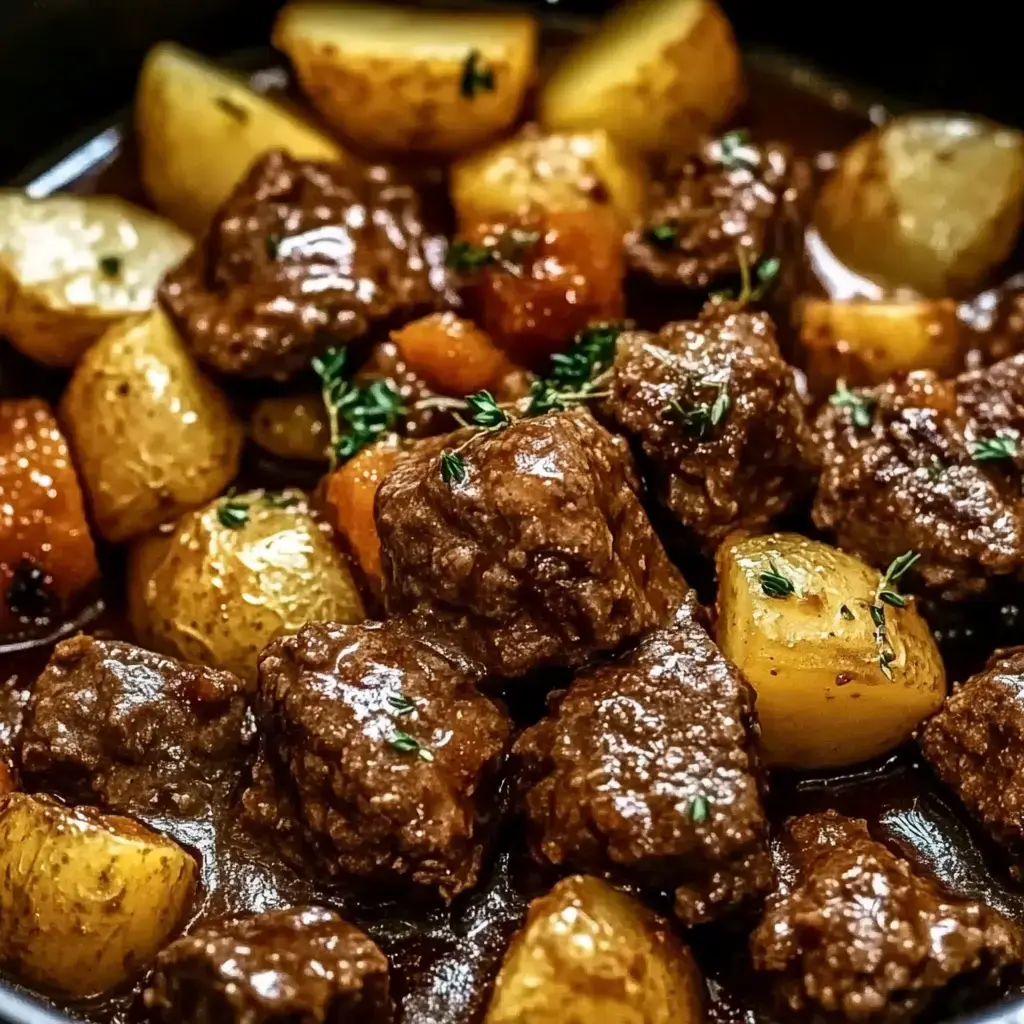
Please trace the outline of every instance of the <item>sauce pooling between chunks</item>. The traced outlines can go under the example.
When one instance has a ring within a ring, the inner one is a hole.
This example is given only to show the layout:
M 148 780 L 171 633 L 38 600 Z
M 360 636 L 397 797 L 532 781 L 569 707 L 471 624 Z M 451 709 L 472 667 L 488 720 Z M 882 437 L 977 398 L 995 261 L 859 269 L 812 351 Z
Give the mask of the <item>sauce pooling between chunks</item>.
M 908 550 L 921 554 L 918 570 L 925 585 L 952 599 L 983 592 L 997 576 L 1018 576 L 1024 568 L 1024 501 L 1021 490 L 1021 470 L 1024 460 L 1019 441 L 1024 423 L 1024 355 L 945 381 L 923 370 L 872 389 L 839 393 L 817 419 L 817 452 L 823 466 L 812 516 L 817 525 L 834 531 L 839 544 L 881 568 Z
M 386 886 L 433 891 L 448 900 L 476 883 L 490 827 L 489 817 L 511 725 L 504 710 L 475 689 L 480 670 L 453 651 L 395 621 L 351 626 L 312 623 L 269 646 L 261 657 L 257 717 L 262 746 L 252 785 L 243 797 L 247 817 L 257 830 L 273 838 L 291 860 L 333 877 L 355 877 Z
M 164 280 L 160 296 L 198 359 L 224 374 L 284 379 L 307 367 L 310 359 L 330 343 L 343 344 L 362 337 L 371 326 L 447 305 L 443 239 L 430 237 L 421 221 L 419 196 L 412 187 L 395 182 L 386 168 L 371 168 L 360 177 L 350 169 L 331 163 L 296 160 L 282 152 L 271 152 L 256 163 L 217 215 L 202 244 Z
M 767 847 L 767 821 L 761 801 L 753 693 L 700 626 L 684 611 L 676 623 L 652 633 L 632 652 L 607 665 L 581 672 L 567 692 L 555 698 L 551 716 L 524 732 L 514 747 L 517 780 L 536 858 L 557 865 L 569 864 L 621 880 L 673 891 L 676 914 L 689 925 L 716 918 L 770 887 L 771 869 Z
M 517 421 L 498 431 L 464 432 L 422 444 L 398 462 L 377 491 L 376 508 L 387 608 L 391 615 L 411 614 L 427 629 L 452 636 L 493 675 L 510 678 L 544 667 L 575 666 L 669 620 L 686 596 L 687 586 L 665 552 L 640 503 L 635 471 L 625 442 L 602 428 L 586 409 L 580 408 Z M 461 479 L 443 472 L 442 455 L 453 446 L 460 446 Z
M 1017 926 L 983 904 L 947 896 L 934 881 L 915 872 L 911 865 L 871 838 L 866 823 L 830 811 L 791 820 L 786 827 L 779 871 L 783 880 L 777 893 L 769 899 L 764 918 L 750 939 L 754 967 L 771 977 L 780 1006 L 804 1019 L 865 1022 L 896 1022 L 910 1019 L 932 1006 L 949 1006 L 951 986 L 960 981 L 973 987 L 997 986 L 1003 976 L 1024 960 L 1024 938 Z

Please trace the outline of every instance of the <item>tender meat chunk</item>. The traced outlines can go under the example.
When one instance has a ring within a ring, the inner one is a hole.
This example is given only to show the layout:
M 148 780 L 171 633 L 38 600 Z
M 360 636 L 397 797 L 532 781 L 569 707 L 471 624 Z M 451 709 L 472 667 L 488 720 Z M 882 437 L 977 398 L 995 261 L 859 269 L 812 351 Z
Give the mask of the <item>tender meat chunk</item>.
M 421 222 L 419 197 L 412 187 L 396 183 L 385 168 L 371 168 L 360 181 L 340 165 L 298 160 L 276 150 L 257 162 L 216 216 L 202 244 L 165 278 L 160 297 L 197 357 L 220 372 L 242 376 L 285 378 L 306 366 L 313 355 L 330 345 L 342 345 L 364 335 L 371 326 L 412 316 L 447 304 L 443 240 L 428 236 Z
M 309 861 L 328 876 L 354 876 L 392 885 L 396 883 L 435 889 L 447 900 L 475 884 L 489 830 L 487 812 L 511 726 L 504 710 L 475 689 L 476 669 L 459 656 L 394 622 L 350 626 L 314 623 L 269 645 L 260 658 L 258 718 L 263 744 L 253 786 L 243 796 L 247 815 L 260 831 L 273 833 L 293 860 Z
M 816 452 L 823 466 L 812 516 L 819 527 L 833 530 L 840 544 L 881 568 L 907 549 L 922 555 L 917 567 L 925 584 L 951 599 L 985 591 L 993 577 L 1019 573 L 1024 563 L 1024 507 L 1021 472 L 1024 460 L 1020 439 L 1024 424 L 1024 354 L 950 380 L 941 380 L 928 371 L 917 372 L 874 388 L 842 395 L 818 417 Z
M 218 784 L 230 783 L 239 771 L 239 760 L 251 745 L 255 733 L 248 701 L 256 687 L 227 672 L 186 664 L 123 642 L 98 640 L 83 635 L 58 643 L 45 671 L 36 681 L 27 707 L 21 745 L 21 769 L 36 784 L 76 802 L 98 803 L 114 811 L 162 811 L 190 814 L 208 805 Z
M 653 468 L 659 498 L 683 525 L 710 548 L 735 528 L 757 529 L 786 510 L 808 486 L 810 432 L 793 371 L 780 356 L 771 320 L 764 314 L 738 311 L 729 305 L 709 306 L 700 320 L 669 323 L 656 335 L 632 331 L 619 337 L 609 407 L 613 418 L 627 435 L 637 440 Z
M 625 442 L 604 430 L 584 408 L 514 422 L 508 428 L 472 437 L 462 433 L 418 446 L 399 461 L 377 490 L 376 507 L 386 602 L 390 614 L 414 613 L 426 625 L 447 630 L 469 654 L 497 676 L 516 677 L 538 667 L 579 665 L 595 652 L 614 649 L 627 640 L 670 619 L 686 593 L 686 585 L 669 560 L 638 501 L 636 476 Z M 442 473 L 440 454 L 444 445 L 460 446 L 464 480 Z
M 812 170 L 807 162 L 794 157 L 789 147 L 777 143 L 755 144 L 736 131 L 705 142 L 698 152 L 656 179 L 649 197 L 647 225 L 629 232 L 624 242 L 630 268 L 645 274 L 659 283 L 703 290 L 739 275 L 741 255 L 749 269 L 766 257 L 780 257 L 799 244 L 806 203 L 812 183 Z
M 948 697 L 943 708 L 924 726 L 920 738 L 922 752 L 941 780 L 951 789 L 997 840 L 1018 856 L 1024 852 L 1024 647 L 996 653 L 985 670 L 971 678 Z
M 574 336 L 592 322 L 621 319 L 624 311 L 623 281 L 625 272 L 619 221 L 609 209 L 595 207 L 581 211 L 532 211 L 513 223 L 479 224 L 467 231 L 461 244 L 470 247 L 461 259 L 457 242 L 452 249 L 452 263 L 463 272 L 463 291 L 469 311 L 488 335 L 518 364 L 537 371 L 546 367 L 550 355 L 565 349 Z
M 947 985 L 960 980 L 972 986 L 998 983 L 1001 973 L 1024 958 L 1024 938 L 1016 926 L 985 905 L 946 896 L 931 879 L 916 874 L 910 865 L 870 838 L 866 823 L 829 812 L 791 820 L 786 827 L 784 856 L 792 858 L 793 884 L 784 886 L 769 900 L 763 920 L 750 939 L 755 969 L 770 973 L 779 1003 L 805 1020 L 838 1021 L 903 1021 L 948 998 Z
M 675 624 L 650 634 L 635 650 L 611 663 L 580 675 L 567 692 L 555 698 L 550 716 L 520 735 L 513 752 L 536 859 L 675 891 L 675 912 L 690 925 L 710 920 L 771 885 L 771 866 L 767 848 L 767 820 L 761 803 L 752 692 L 701 627 L 683 613 Z
M 144 1001 L 154 1020 L 171 1024 L 281 1024 L 385 1024 L 392 1019 L 388 990 L 388 961 L 370 938 L 331 911 L 316 907 L 298 907 L 210 923 L 173 943 L 160 953 Z
M 39 632 L 56 625 L 73 606 L 73 601 L 100 575 L 86 516 L 79 482 L 64 437 L 48 404 L 38 399 L 0 401 L 0 635 Z

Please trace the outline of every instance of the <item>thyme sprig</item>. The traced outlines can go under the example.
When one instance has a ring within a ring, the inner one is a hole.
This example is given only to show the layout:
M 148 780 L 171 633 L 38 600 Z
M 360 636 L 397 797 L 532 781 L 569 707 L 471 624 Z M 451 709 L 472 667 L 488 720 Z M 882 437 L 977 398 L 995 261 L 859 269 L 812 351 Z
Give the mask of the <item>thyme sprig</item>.
M 465 407 L 471 414 L 471 423 L 463 421 L 464 425 L 477 427 L 484 433 L 492 433 L 503 429 L 512 424 L 513 420 L 507 411 L 498 403 L 489 391 L 483 390 L 467 397 Z M 438 460 L 442 481 L 450 485 L 463 483 L 469 478 L 462 452 L 482 434 L 478 431 L 456 448 L 443 450 Z
M 616 342 L 627 326 L 620 322 L 603 322 L 590 325 L 576 335 L 566 352 L 552 354 L 548 376 L 532 384 L 530 400 L 525 412 L 527 416 L 538 415 L 603 396 L 601 389 L 607 381 L 607 375 L 614 359 Z
M 835 408 L 849 410 L 853 424 L 860 428 L 866 428 L 871 426 L 874 411 L 877 401 L 874 397 L 849 390 L 845 380 L 841 379 L 837 381 L 836 391 L 829 397 L 829 404 Z
M 874 638 L 878 651 L 878 661 L 881 672 L 887 679 L 892 680 L 893 676 L 891 666 L 896 657 L 887 628 L 885 606 L 902 608 L 906 607 L 907 599 L 895 589 L 895 585 L 920 558 L 919 554 L 909 550 L 892 560 L 879 582 L 869 609 L 874 629 Z
M 446 266 L 461 273 L 469 274 L 492 265 L 499 265 L 516 272 L 520 272 L 528 252 L 540 241 L 541 235 L 539 231 L 522 229 L 513 227 L 503 232 L 492 246 L 457 239 L 451 243 L 446 253 Z
M 1019 455 L 1019 440 L 1016 435 L 1001 434 L 994 437 L 974 441 L 971 445 L 971 459 L 976 462 L 989 462 L 1011 460 Z
M 710 297 L 713 303 L 734 302 L 742 308 L 751 303 L 761 301 L 774 284 L 781 268 L 781 261 L 776 257 L 764 258 L 757 263 L 752 276 L 746 252 L 742 246 L 737 246 L 736 250 L 741 282 L 740 290 L 738 294 L 731 289 L 724 289 L 712 293 Z
M 716 388 L 716 394 L 713 400 L 693 403 L 685 406 L 678 400 L 672 401 L 662 409 L 662 416 L 669 418 L 683 426 L 698 438 L 703 439 L 709 431 L 719 426 L 727 417 L 731 407 L 731 401 L 727 383 L 706 378 L 696 380 L 697 388 Z
M 397 729 L 389 741 L 392 748 L 401 753 L 413 753 L 425 762 L 434 762 L 435 756 L 432 751 L 409 734 Z
M 769 569 L 760 573 L 759 580 L 762 592 L 769 597 L 783 599 L 793 595 L 796 591 L 793 581 L 779 570 L 774 558 L 769 557 Z

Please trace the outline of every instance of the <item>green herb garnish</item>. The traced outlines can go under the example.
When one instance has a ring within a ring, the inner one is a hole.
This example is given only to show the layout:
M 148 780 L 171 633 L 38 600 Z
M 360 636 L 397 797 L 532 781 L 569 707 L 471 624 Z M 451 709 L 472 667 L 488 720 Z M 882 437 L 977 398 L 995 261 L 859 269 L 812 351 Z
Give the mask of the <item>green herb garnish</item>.
M 483 390 L 467 397 L 466 401 L 472 416 L 472 422 L 477 426 L 490 430 L 500 429 L 511 424 L 512 420 L 508 413 L 498 405 L 490 391 Z
M 762 591 L 765 595 L 774 598 L 785 598 L 795 593 L 795 587 L 792 581 L 779 570 L 773 558 L 769 558 L 770 570 L 760 572 L 759 580 Z
M 860 428 L 870 427 L 875 406 L 878 402 L 875 398 L 851 391 L 847 387 L 846 382 L 841 379 L 837 383 L 837 390 L 829 397 L 829 404 L 836 408 L 849 410 L 853 424 Z
M 719 141 L 721 150 L 721 163 L 727 167 L 735 167 L 742 164 L 749 166 L 751 162 L 748 158 L 750 152 L 747 148 L 750 138 L 750 132 L 746 129 L 739 129 L 724 134 Z
M 422 760 L 428 762 L 434 761 L 434 753 L 406 732 L 396 730 L 390 741 L 391 748 L 403 753 L 413 753 Z
M 123 260 L 120 256 L 114 255 L 105 255 L 100 258 L 98 262 L 99 268 L 106 277 L 111 278 L 119 277 L 123 268 Z
M 489 247 L 463 241 L 454 241 L 449 246 L 446 256 L 446 266 L 461 272 L 473 272 L 496 261 L 496 253 Z
M 843 619 L 849 621 L 854 621 L 855 615 L 848 605 L 842 604 L 840 609 L 840 613 Z
M 625 328 L 624 323 L 604 322 L 590 325 L 577 334 L 566 352 L 552 354 L 548 376 L 532 384 L 530 401 L 526 409 L 526 416 L 539 415 L 600 396 L 600 386 L 614 359 L 616 342 Z
M 879 652 L 878 659 L 881 672 L 888 679 L 893 679 L 891 664 L 896 658 L 887 629 L 885 610 L 885 605 L 902 608 L 907 604 L 906 598 L 894 589 L 895 585 L 920 558 L 920 555 L 912 551 L 908 551 L 893 559 L 880 580 L 869 610 L 874 627 L 874 638 Z
M 746 254 L 741 246 L 737 246 L 737 257 L 741 278 L 741 287 L 738 295 L 732 289 L 726 289 L 715 292 L 710 295 L 713 302 L 735 301 L 741 307 L 762 299 L 774 283 L 781 268 L 781 262 L 777 257 L 766 258 L 760 261 L 755 269 L 756 286 L 752 281 Z
M 731 403 L 726 384 L 705 380 L 697 381 L 698 387 L 714 387 L 718 388 L 716 396 L 712 402 L 700 402 L 685 406 L 677 400 L 673 400 L 662 410 L 662 414 L 675 420 L 699 438 L 704 438 L 709 431 L 718 426 L 725 420 L 731 407 Z
M 690 820 L 694 823 L 699 824 L 705 822 L 709 816 L 709 803 L 706 797 L 699 795 L 692 799 L 689 809 Z
M 397 715 L 402 716 L 412 713 L 417 710 L 417 703 L 402 692 L 397 692 L 388 696 L 387 701 Z
M 675 247 L 678 239 L 678 225 L 668 222 L 664 222 L 648 226 L 643 233 L 644 240 L 653 247 L 663 251 L 669 251 Z
M 480 51 L 473 49 L 467 56 L 464 64 L 460 82 L 460 92 L 463 98 L 472 99 L 480 92 L 494 92 L 496 88 L 494 70 L 482 62 Z
M 250 512 L 248 503 L 236 498 L 227 498 L 218 505 L 217 517 L 221 525 L 229 529 L 240 529 L 248 523 Z
M 974 462 L 986 462 L 1010 460 L 1016 457 L 1019 453 L 1018 437 L 1004 434 L 991 438 L 976 441 L 971 444 L 971 457 Z
M 447 485 L 462 485 L 466 480 L 468 475 L 463 457 L 459 451 L 447 449 L 440 455 L 440 471 L 442 479 Z

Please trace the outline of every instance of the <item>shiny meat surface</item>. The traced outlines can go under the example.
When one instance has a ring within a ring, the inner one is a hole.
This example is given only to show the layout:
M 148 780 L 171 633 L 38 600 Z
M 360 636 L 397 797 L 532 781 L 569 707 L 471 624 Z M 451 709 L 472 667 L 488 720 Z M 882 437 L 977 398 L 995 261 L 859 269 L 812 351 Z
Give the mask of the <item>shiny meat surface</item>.
M 447 305 L 443 239 L 429 236 L 421 221 L 419 196 L 411 186 L 396 183 L 385 168 L 371 168 L 361 180 L 339 165 L 296 160 L 276 150 L 256 163 L 218 214 L 201 245 L 163 280 L 160 296 L 197 358 L 214 369 L 227 374 L 284 379 L 306 366 L 313 355 L 331 345 L 340 346 L 363 336 L 371 327 Z
M 908 549 L 921 554 L 917 568 L 925 585 L 954 599 L 984 591 L 995 577 L 1019 574 L 1024 564 L 1024 500 L 1021 488 L 1024 453 L 1018 444 L 1024 425 L 1024 354 L 947 381 L 923 370 L 872 389 L 857 390 L 839 404 L 826 407 L 818 418 L 816 451 L 822 470 L 813 512 L 816 525 L 833 531 L 840 545 L 882 568 Z
M 809 487 L 810 433 L 792 369 L 781 358 L 771 320 L 765 314 L 741 312 L 726 304 L 707 307 L 700 320 L 669 323 L 657 334 L 631 331 L 618 338 L 609 408 L 617 426 L 629 437 L 636 440 L 653 468 L 658 496 L 671 513 L 707 547 L 714 547 L 731 529 L 759 529 L 783 512 Z
M 398 623 L 366 623 L 356 626 L 313 623 L 269 645 L 261 656 L 257 719 L 263 745 L 252 785 L 243 798 L 248 820 L 298 864 L 307 863 L 326 875 L 356 877 L 390 888 L 432 889 L 448 900 L 476 883 L 491 824 L 491 804 L 511 725 L 504 710 L 475 689 L 475 668 L 462 658 Z
M 750 141 L 745 132 L 731 132 L 719 138 L 707 140 L 698 153 L 669 169 L 654 185 L 648 200 L 647 225 L 626 235 L 625 246 L 629 266 L 662 284 L 703 290 L 739 274 L 741 257 L 749 269 L 766 257 L 792 256 L 801 236 L 806 203 L 812 180 L 812 171 L 806 161 L 795 158 L 789 146 L 773 142 L 761 144 Z
M 644 631 L 669 620 L 685 596 L 687 586 L 669 560 L 638 499 L 636 476 L 625 441 L 608 433 L 581 407 L 519 422 L 497 432 L 461 433 L 413 449 L 382 482 L 376 500 L 386 603 L 390 615 L 413 613 L 429 630 L 442 630 L 496 676 L 515 677 L 545 666 L 576 666 L 598 651 L 611 650 Z M 448 481 L 441 473 L 440 456 L 445 445 L 460 446 L 466 479 Z
M 123 642 L 97 640 L 82 634 L 58 644 L 44 673 L 36 680 L 26 709 L 21 748 L 21 768 L 34 787 L 57 793 L 71 802 L 97 803 L 107 810 L 138 813 L 162 811 L 182 815 L 197 813 L 211 803 L 215 789 L 231 789 L 255 734 L 249 704 L 255 688 L 231 673 L 186 664 Z
M 689 925 L 718 917 L 771 886 L 771 867 L 767 847 L 767 820 L 761 801 L 752 690 L 722 656 L 703 628 L 683 613 L 677 623 L 650 634 L 634 651 L 605 666 L 582 672 L 567 692 L 555 698 L 550 716 L 523 733 L 514 747 L 514 765 L 535 856 L 544 863 L 568 865 L 634 883 L 674 891 L 676 914 Z
M 948 697 L 942 710 L 927 723 L 921 733 L 920 744 L 923 754 L 938 776 L 997 840 L 1017 854 L 1024 850 L 1024 647 L 996 653 L 984 672 L 975 675 Z
M 915 872 L 911 865 L 871 838 L 866 823 L 829 811 L 789 820 L 786 827 L 780 877 L 789 879 L 767 903 L 765 916 L 750 939 L 754 968 L 769 975 L 780 1006 L 798 1015 L 800 1020 L 889 1022 L 909 1020 L 930 1007 L 949 1007 L 949 985 L 961 981 L 982 989 L 995 984 L 1024 958 L 1024 938 L 1017 926 L 981 903 L 949 897 L 930 879 Z
M 297 907 L 207 924 L 161 951 L 144 1000 L 155 1021 L 178 1024 L 294 1024 L 386 1024 L 391 1020 L 387 960 L 370 938 L 329 910 L 316 907 Z

